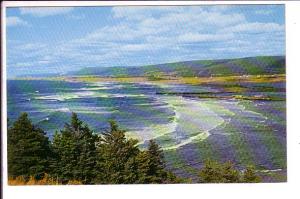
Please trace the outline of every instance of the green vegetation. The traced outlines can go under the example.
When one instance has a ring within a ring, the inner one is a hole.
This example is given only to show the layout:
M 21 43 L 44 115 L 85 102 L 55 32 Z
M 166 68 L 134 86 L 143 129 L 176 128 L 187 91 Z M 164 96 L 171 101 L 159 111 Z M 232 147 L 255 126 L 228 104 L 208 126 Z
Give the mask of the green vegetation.
M 31 176 L 33 176 L 37 179 L 41 179 L 43 176 L 43 174 L 49 172 L 49 165 L 52 154 L 50 148 L 50 144 L 47 138 L 42 130 L 32 125 L 26 113 L 23 113 L 15 123 L 9 128 L 7 136 L 7 140 L 8 146 L 7 150 L 8 156 L 8 170 L 9 176 L 13 177 L 22 176 L 27 179 Z
M 115 121 L 110 121 L 110 129 L 100 134 L 94 134 L 92 130 L 82 121 L 78 118 L 77 114 L 73 113 L 71 118 L 71 122 L 66 124 L 62 130 L 56 132 L 52 142 L 49 141 L 43 130 L 34 126 L 29 119 L 27 114 L 23 113 L 13 124 L 9 126 L 8 133 L 8 181 L 10 185 L 43 185 L 47 184 L 51 185 L 68 184 L 131 184 L 172 183 L 183 183 L 192 182 L 188 179 L 182 179 L 166 169 L 164 153 L 160 147 L 154 140 L 150 140 L 147 149 L 142 151 L 137 146 L 138 140 L 125 138 L 125 130 L 120 129 Z M 210 183 L 252 182 L 259 182 L 260 178 L 255 173 L 253 168 L 249 167 L 243 172 L 238 172 L 231 163 L 220 164 L 209 160 L 200 171 L 199 178 L 199 182 Z
M 285 74 L 285 56 L 258 56 L 256 57 L 250 57 L 233 59 L 211 60 L 199 60 L 169 63 L 153 65 L 139 66 L 129 67 L 131 66 L 117 67 L 92 67 L 84 68 L 78 71 L 68 74 L 78 76 L 95 75 L 99 77 L 147 77 L 149 73 L 162 73 L 166 76 L 189 77 L 232 76 L 251 75 L 262 75 Z
M 54 181 L 58 184 L 69 184 L 73 182 L 79 182 L 83 184 L 122 184 L 145 183 L 176 183 L 182 181 L 174 175 L 165 169 L 165 165 L 163 153 L 159 146 L 152 140 L 150 140 L 148 150 L 142 151 L 136 146 L 138 141 L 133 139 L 127 139 L 125 136 L 125 131 L 121 130 L 115 122 L 111 120 L 109 130 L 100 135 L 94 134 L 87 125 L 80 120 L 74 112 L 72 115 L 71 122 L 65 125 L 64 129 L 56 133 L 51 144 L 42 130 L 35 127 L 28 118 L 28 114 L 24 113 L 19 118 L 8 130 L 8 174 L 10 181 L 13 185 L 20 181 L 20 184 L 26 184 L 31 181 L 34 185 L 40 183 L 34 181 Z
M 56 157 L 50 166 L 53 167 L 51 171 L 55 176 L 59 178 L 62 183 L 66 183 L 70 180 L 78 180 L 85 184 L 91 184 L 96 173 L 96 146 L 97 136 L 92 133 L 88 126 L 83 124 L 83 122 L 79 120 L 76 114 L 73 114 L 71 120 L 71 124 L 66 124 L 64 129 L 60 133 L 56 132 L 54 136 L 53 143 L 53 151 Z
M 233 164 L 230 162 L 226 162 L 222 164 L 219 163 L 214 161 L 208 160 L 207 160 L 204 167 L 200 170 L 199 174 L 200 178 L 199 182 L 202 183 L 252 183 L 256 183 L 261 181 L 260 177 L 256 175 L 254 170 L 253 167 L 247 167 L 247 169 L 243 172 L 237 171 L 239 170 L 234 169 Z

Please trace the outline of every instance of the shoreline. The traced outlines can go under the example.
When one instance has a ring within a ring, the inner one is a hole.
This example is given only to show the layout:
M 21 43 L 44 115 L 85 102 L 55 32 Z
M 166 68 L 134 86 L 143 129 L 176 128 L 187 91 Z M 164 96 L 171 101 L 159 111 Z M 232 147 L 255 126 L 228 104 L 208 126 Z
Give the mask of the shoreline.
M 200 77 L 184 77 L 164 76 L 160 79 L 154 80 L 149 79 L 149 77 L 145 76 L 121 77 L 111 77 L 89 76 L 72 76 L 50 77 L 42 77 L 38 78 L 32 77 L 16 78 L 6 79 L 9 80 L 40 80 L 57 81 L 80 82 L 113 82 L 136 83 L 140 82 L 151 83 L 174 83 L 193 84 L 218 83 L 232 83 L 237 82 L 235 83 L 249 82 L 247 83 L 281 82 L 286 80 L 286 74 L 273 74 L 271 75 L 254 75 L 232 76 L 222 76 Z

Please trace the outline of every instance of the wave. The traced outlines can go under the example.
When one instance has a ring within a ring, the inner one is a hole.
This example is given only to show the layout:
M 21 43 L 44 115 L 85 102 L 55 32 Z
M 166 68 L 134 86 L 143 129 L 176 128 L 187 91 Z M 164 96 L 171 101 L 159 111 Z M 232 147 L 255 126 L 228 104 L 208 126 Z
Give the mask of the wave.
M 82 106 L 84 107 L 73 107 L 71 111 L 71 109 L 66 107 L 58 108 L 49 109 L 45 109 L 42 111 L 40 112 L 58 112 L 69 113 L 74 112 L 78 113 L 91 114 L 109 114 L 117 111 L 113 110 L 108 110 L 104 107 L 86 107 Z
M 118 98 L 133 97 L 146 97 L 146 95 L 142 94 L 109 94 L 108 97 L 113 98 Z
M 104 90 L 108 90 L 112 88 L 107 87 L 103 86 L 105 87 L 89 87 L 77 89 L 73 89 L 73 90 L 77 90 L 90 91 Z
M 137 131 L 132 131 L 127 133 L 129 137 L 134 137 L 141 141 L 137 144 L 139 145 L 141 145 L 143 144 L 151 139 L 157 139 L 164 136 L 168 134 L 171 134 L 176 131 L 176 129 L 178 125 L 178 118 L 180 117 L 180 113 L 178 113 L 174 108 L 174 114 L 172 122 L 165 124 L 153 124 L 147 127 L 144 127 L 144 128 Z
M 91 97 L 95 95 L 95 92 L 85 91 L 83 92 L 66 93 L 57 94 L 53 95 L 39 96 L 38 96 L 33 99 L 40 100 L 47 100 L 54 101 L 52 100 L 59 101 L 64 101 L 70 99 L 75 99 L 80 98 Z
M 241 108 L 244 112 L 245 114 L 245 112 L 248 113 L 252 114 L 252 117 L 257 117 L 262 118 L 266 120 L 269 118 L 265 116 L 261 113 L 257 112 L 247 109 L 246 110 L 246 106 L 239 104 L 241 107 Z
M 185 140 L 184 140 L 178 144 L 173 146 L 161 148 L 164 150 L 174 150 L 183 146 L 191 143 L 195 141 L 201 141 L 207 139 L 210 135 L 209 131 L 205 131 L 207 132 L 198 133 L 200 134 L 191 137 Z
M 52 95 L 40 96 L 33 98 L 37 100 L 57 101 L 64 101 L 72 99 L 89 98 L 99 98 L 97 97 L 106 98 L 117 98 L 136 97 L 146 97 L 146 95 L 142 94 L 109 94 L 97 93 L 89 91 L 86 91 L 82 92 L 67 93 Z
M 278 172 L 284 170 L 282 169 L 273 169 L 269 170 L 257 170 L 255 171 L 265 173 L 274 172 Z
M 61 112 L 68 113 L 72 112 L 69 108 L 63 107 L 64 108 L 59 108 L 49 109 L 45 109 L 42 111 L 40 112 Z
M 177 96 L 167 96 L 161 97 L 156 100 L 167 104 L 169 108 L 173 110 L 175 114 L 172 122 L 168 123 L 169 124 L 153 125 L 145 128 L 141 131 L 137 132 L 131 132 L 129 133 L 131 137 L 135 136 L 141 140 L 138 144 L 143 144 L 147 141 L 151 139 L 159 139 L 165 136 L 170 136 L 165 138 L 164 139 L 164 143 L 161 143 L 163 150 L 174 150 L 196 141 L 200 141 L 206 139 L 210 136 L 210 131 L 216 128 L 224 123 L 225 121 L 222 117 L 213 110 L 211 109 L 212 107 L 207 105 L 207 102 L 199 100 L 192 100 Z M 224 111 L 227 115 L 231 115 L 233 113 Z

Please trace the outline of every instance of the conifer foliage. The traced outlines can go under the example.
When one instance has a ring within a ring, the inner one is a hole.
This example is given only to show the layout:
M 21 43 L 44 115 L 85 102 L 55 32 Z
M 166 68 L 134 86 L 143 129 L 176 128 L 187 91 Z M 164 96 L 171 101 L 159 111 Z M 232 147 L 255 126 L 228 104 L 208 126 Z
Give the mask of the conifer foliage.
M 33 176 L 38 179 L 42 178 L 44 173 L 49 172 L 49 161 L 51 157 L 50 145 L 49 142 L 48 137 L 46 137 L 44 131 L 37 127 L 32 124 L 28 117 L 27 113 L 22 113 L 18 119 L 18 120 L 14 122 L 12 126 L 8 128 L 7 139 L 8 148 L 7 149 L 8 157 L 7 155 L 8 167 L 8 175 L 12 177 L 22 176 L 25 178 L 29 178 L 29 176 Z
M 199 175 L 199 182 L 202 183 L 242 183 L 240 182 L 249 183 L 256 183 L 261 181 L 261 179 L 256 175 L 254 170 L 253 167 L 248 167 L 245 172 L 241 172 L 235 169 L 232 163 L 228 161 L 222 164 L 215 161 L 209 160 L 208 159 L 205 163 L 204 167 L 200 170 Z
M 28 118 L 28 114 L 24 113 L 18 119 L 8 130 L 8 174 L 11 182 L 19 182 L 15 179 L 24 179 L 25 184 L 30 181 L 39 180 L 44 181 L 44 176 L 55 181 L 56 184 L 69 184 L 73 182 L 79 182 L 83 184 L 123 184 L 146 183 L 171 183 L 179 178 L 165 170 L 163 152 L 153 140 L 150 141 L 148 150 L 142 151 L 137 146 L 138 140 L 131 139 L 127 139 L 124 130 L 120 129 L 115 121 L 110 121 L 110 129 L 100 134 L 96 134 L 82 121 L 78 117 L 76 113 L 72 113 L 71 120 L 62 130 L 55 133 L 51 144 L 41 129 L 34 126 Z M 36 181 L 32 184 L 40 183 L 40 181 Z
M 78 117 L 76 113 L 72 113 L 71 121 L 65 124 L 63 129 L 55 133 L 52 142 L 49 142 L 48 138 L 43 130 L 33 125 L 29 119 L 27 114 L 23 113 L 8 129 L 8 172 L 9 182 L 14 185 L 19 184 L 97 184 L 136 184 L 167 183 L 179 183 L 190 182 L 186 179 L 179 178 L 171 172 L 166 169 L 163 150 L 160 147 L 154 140 L 149 140 L 148 148 L 142 151 L 138 146 L 138 140 L 126 138 L 124 130 L 120 129 L 115 121 L 110 121 L 110 127 L 107 131 L 96 134 L 82 121 Z M 230 162 L 222 164 L 212 161 L 207 161 L 199 174 L 199 182 L 212 183 L 255 182 L 259 182 L 260 178 L 255 173 L 254 169 L 250 167 L 243 172 L 236 170 Z
M 54 136 L 53 143 L 53 150 L 56 157 L 51 166 L 52 170 L 52 175 L 57 176 L 63 183 L 72 180 L 79 180 L 85 184 L 90 184 L 95 176 L 96 168 L 96 145 L 97 137 L 89 128 L 89 127 L 80 120 L 75 112 L 72 115 L 70 124 L 66 123 L 64 129 L 60 133 L 56 132 Z

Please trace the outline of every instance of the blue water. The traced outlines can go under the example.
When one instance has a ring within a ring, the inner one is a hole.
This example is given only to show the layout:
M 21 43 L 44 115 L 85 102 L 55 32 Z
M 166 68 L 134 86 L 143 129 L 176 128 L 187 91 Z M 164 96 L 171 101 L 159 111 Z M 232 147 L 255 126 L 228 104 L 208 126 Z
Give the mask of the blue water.
M 257 101 L 226 99 L 185 97 L 174 95 L 162 95 L 156 93 L 171 92 L 196 93 L 205 92 L 219 92 L 223 89 L 219 87 L 175 84 L 123 83 L 104 82 L 92 83 L 57 81 L 25 80 L 8 80 L 7 85 L 8 105 L 8 116 L 10 124 L 17 119 L 21 112 L 27 112 L 34 124 L 42 128 L 51 139 L 54 132 L 63 128 L 66 123 L 70 122 L 71 113 L 76 112 L 81 120 L 87 123 L 95 133 L 100 133 L 108 128 L 108 121 L 112 119 L 116 120 L 122 129 L 126 130 L 127 136 L 140 140 L 139 146 L 145 147 L 149 139 L 155 139 L 166 152 L 176 150 L 176 156 L 167 156 L 167 166 L 181 176 L 192 177 L 196 175 L 189 173 L 190 169 L 178 168 L 177 164 L 181 161 L 187 167 L 200 168 L 208 157 L 222 161 L 230 160 L 243 168 L 246 165 L 253 164 L 265 169 L 286 169 L 286 101 Z M 285 96 L 285 92 L 272 92 L 276 96 Z M 274 85 L 281 88 L 285 84 Z M 249 93 L 255 95 L 262 93 Z
M 165 102 L 159 101 L 156 94 L 158 92 L 201 92 L 209 90 L 193 86 L 178 85 L 170 87 L 162 87 L 151 84 L 127 83 L 84 83 L 60 81 L 24 80 L 8 80 L 8 118 L 12 121 L 16 120 L 21 112 L 27 112 L 34 124 L 45 130 L 50 138 L 56 130 L 62 129 L 65 123 L 69 122 L 71 113 L 74 112 L 78 113 L 79 117 L 90 125 L 93 130 L 99 132 L 108 128 L 108 120 L 113 119 L 117 121 L 121 126 L 127 130 L 140 130 L 148 126 L 168 123 L 172 120 L 175 113 Z

